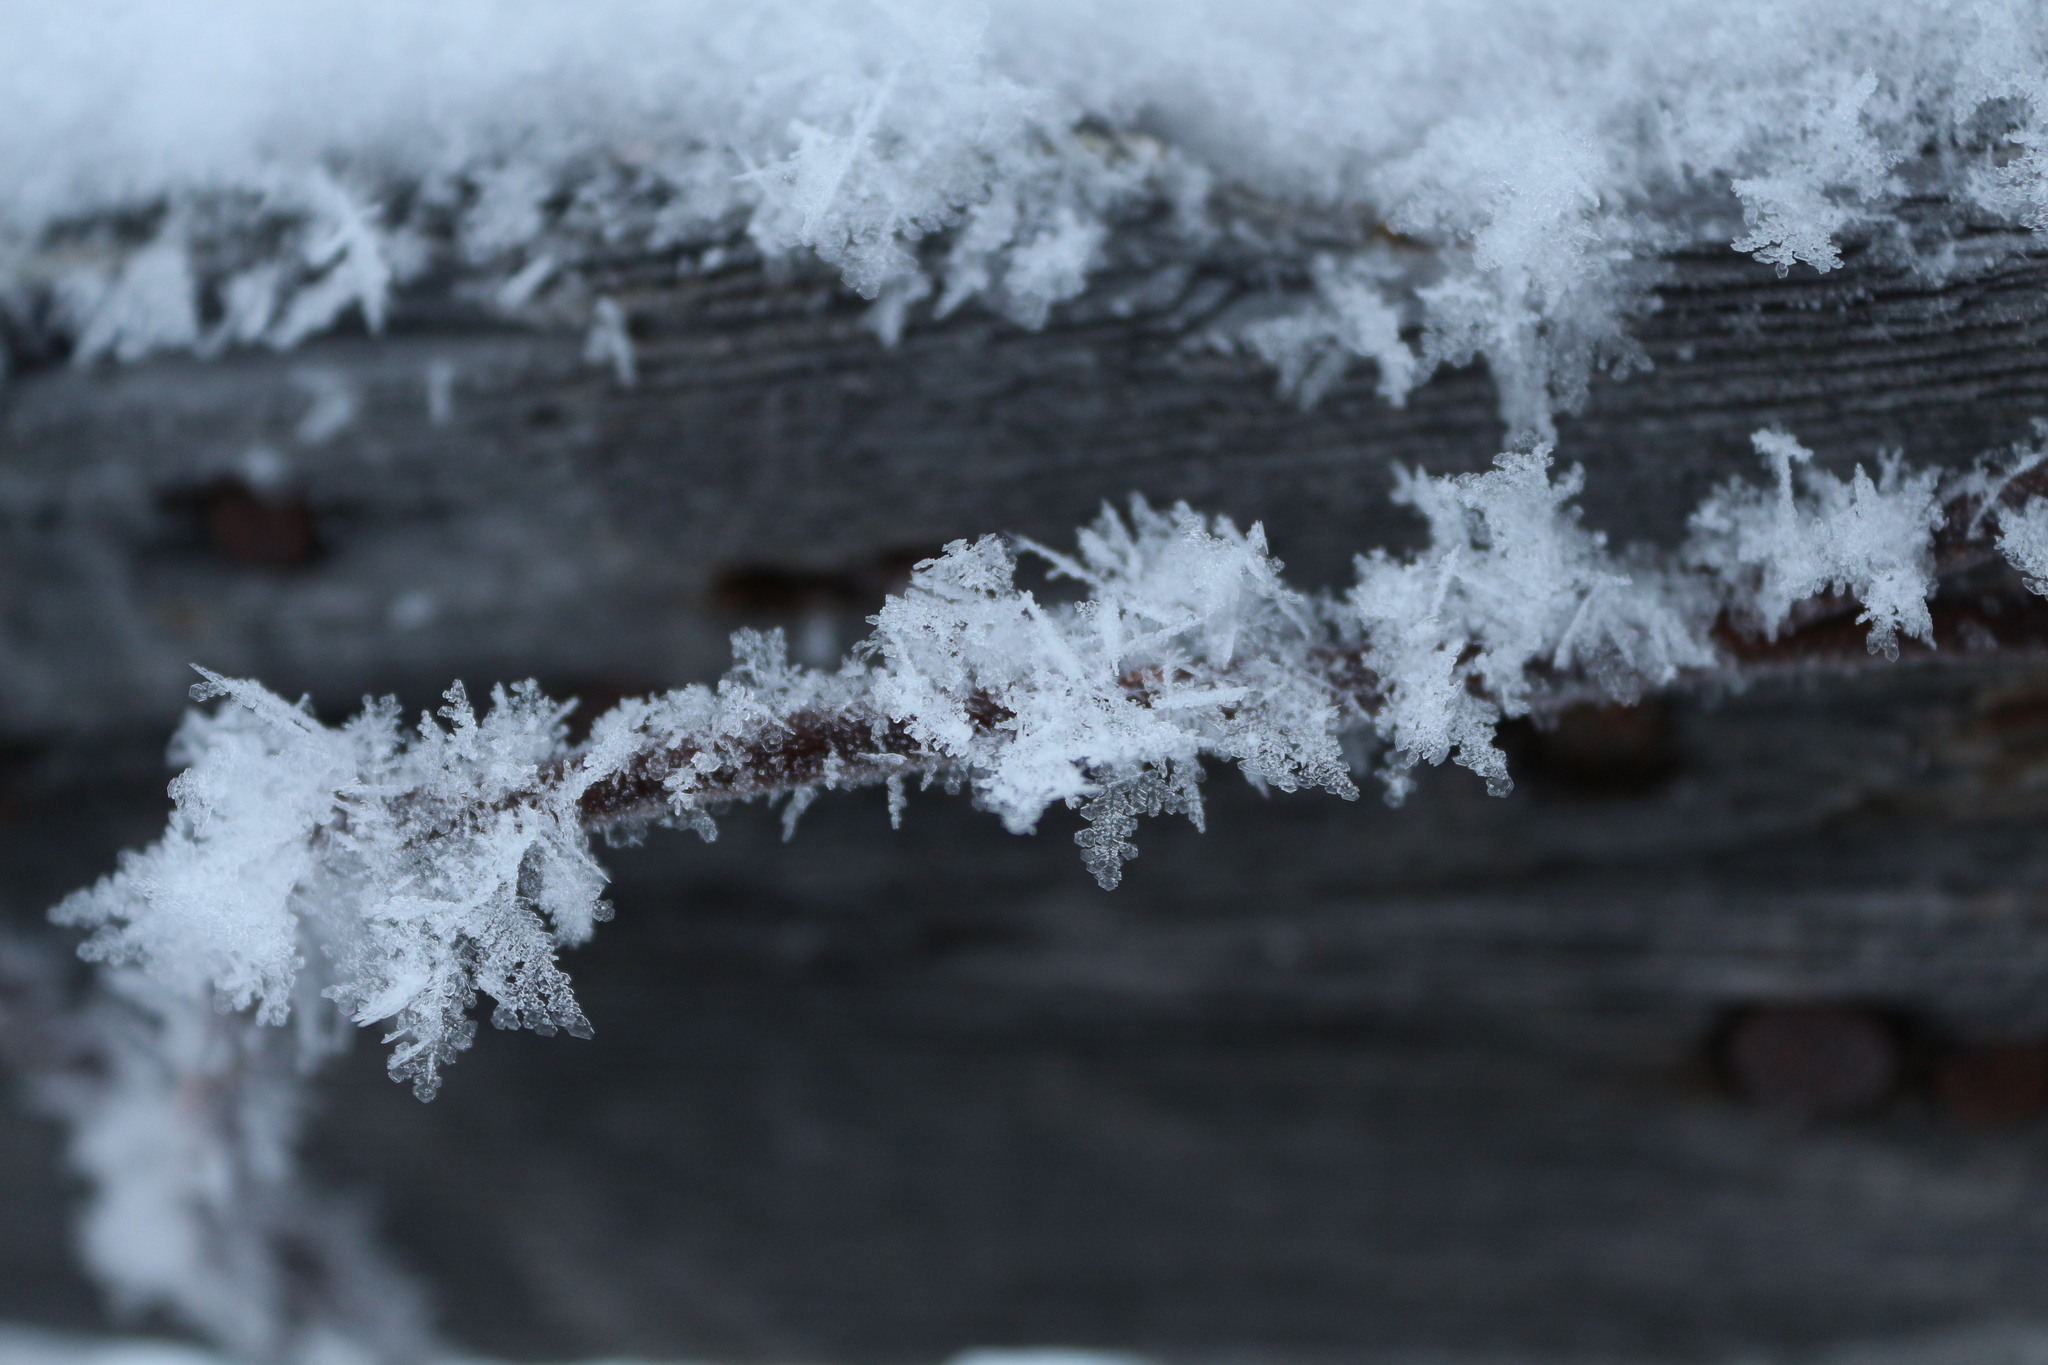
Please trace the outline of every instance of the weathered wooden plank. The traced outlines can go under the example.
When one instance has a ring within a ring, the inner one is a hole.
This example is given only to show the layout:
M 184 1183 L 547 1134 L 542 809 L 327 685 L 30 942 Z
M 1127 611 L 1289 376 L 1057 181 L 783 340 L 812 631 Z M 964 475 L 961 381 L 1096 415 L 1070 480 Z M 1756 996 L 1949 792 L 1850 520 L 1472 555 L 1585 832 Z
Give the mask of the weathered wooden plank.
M 638 387 L 585 365 L 580 336 L 483 327 L 474 315 L 421 299 L 385 339 L 331 338 L 294 353 L 27 374 L 0 395 L 1 727 L 14 734 L 167 721 L 194 659 L 344 704 L 371 687 L 437 688 L 451 674 L 528 675 L 604 691 L 714 673 L 724 658 L 720 582 L 780 585 L 787 617 L 823 609 L 842 646 L 906 558 L 994 528 L 1059 539 L 1107 500 L 1137 491 L 1267 522 L 1277 550 L 1304 582 L 1340 581 L 1357 550 L 1414 536 L 1413 519 L 1387 502 L 1391 467 L 1480 468 L 1503 441 L 1490 383 L 1479 368 L 1441 375 L 1396 411 L 1357 373 L 1307 413 L 1280 398 L 1258 363 L 1204 344 L 1203 319 L 1263 285 L 1211 269 L 1142 309 L 1118 310 L 1116 281 L 1036 334 L 982 316 L 914 326 L 888 351 L 862 326 L 863 309 L 817 278 L 783 279 L 746 262 L 709 277 L 616 281 L 638 334 Z M 1833 276 L 1787 278 L 1725 251 L 1675 256 L 1640 336 L 1655 370 L 1596 385 L 1584 412 L 1561 423 L 1561 454 L 1588 466 L 1587 519 L 1622 539 L 1673 540 L 1700 493 L 1751 464 L 1749 432 L 1784 422 L 1837 465 L 1900 445 L 1920 461 L 1956 464 L 2026 435 L 2043 402 L 2048 267 L 2025 237 L 1988 232 L 1965 240 L 1950 278 L 1935 279 L 1867 253 Z M 317 552 L 286 566 L 206 513 L 220 480 L 253 480 L 312 517 Z

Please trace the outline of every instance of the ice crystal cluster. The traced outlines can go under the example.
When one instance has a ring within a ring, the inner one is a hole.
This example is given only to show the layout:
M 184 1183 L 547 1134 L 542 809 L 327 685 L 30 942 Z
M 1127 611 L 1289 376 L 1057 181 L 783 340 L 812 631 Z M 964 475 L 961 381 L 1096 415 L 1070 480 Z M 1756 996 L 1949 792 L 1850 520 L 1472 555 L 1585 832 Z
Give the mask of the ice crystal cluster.
M 427 6 L 388 0 L 87 0 L 61 6 L 0 3 L 0 292 L 9 346 L 25 361 L 293 343 L 347 319 L 378 327 L 396 289 L 411 279 L 460 277 L 473 300 L 515 316 L 584 319 L 605 364 L 632 377 L 601 263 L 650 256 L 686 273 L 717 269 L 742 245 L 772 258 L 815 257 L 875 304 L 875 330 L 893 338 L 911 316 L 978 302 L 1030 327 L 1107 275 L 1214 341 L 1268 357 L 1290 390 L 1310 401 L 1357 359 L 1376 365 L 1381 393 L 1396 402 L 1440 364 L 1487 359 L 1512 424 L 1539 432 L 1599 366 L 1637 363 L 1627 328 L 1666 249 L 1715 241 L 1779 269 L 1834 269 L 1848 240 L 1875 241 L 1937 271 L 1963 218 L 2048 226 L 2048 12 L 2038 0 L 1452 0 L 1439 4 L 1139 0 L 1110 7 L 1073 0 L 770 0 L 743 6 L 696 0 L 458 0 Z M 1204 264 L 1264 286 L 1197 308 L 1189 270 Z M 1948 219 L 1900 208 L 1946 203 Z
M 1358 562 L 1358 581 L 1345 602 L 1365 643 L 1363 661 L 1377 677 L 1381 700 L 1373 723 L 1393 756 L 1385 772 L 1390 798 L 1405 796 L 1416 763 L 1439 763 L 1452 754 L 1502 795 L 1511 787 L 1504 757 L 1492 741 L 1499 718 L 1529 714 L 1539 673 L 1596 678 L 1616 698 L 1632 699 L 1642 687 L 1668 684 L 1682 668 L 1707 666 L 1714 658 L 1704 634 L 1713 603 L 1703 584 L 1659 572 L 1647 564 L 1628 571 L 1608 552 L 1603 536 L 1583 529 L 1569 501 L 1583 485 L 1579 469 L 1553 483 L 1547 450 L 1501 456 L 1492 472 L 1446 479 L 1403 473 L 1395 496 L 1428 518 L 1433 544 L 1421 555 L 1400 561 L 1378 550 Z
M 1761 432 L 1754 441 L 1774 473 L 1775 488 L 1765 491 L 1731 484 L 1695 512 L 1689 558 L 1728 580 L 1743 583 L 1748 622 L 1773 639 L 1798 603 L 1826 592 L 1847 593 L 1864 605 L 1859 622 L 1869 623 L 1872 648 L 1896 658 L 1898 633 L 1929 639 L 1927 542 L 1944 518 L 1934 496 L 1939 480 L 1934 470 L 1908 476 L 1896 454 L 1883 460 L 1875 483 L 1859 464 L 1850 483 L 1808 470 L 1804 506 L 1794 495 L 1792 466 L 1810 461 L 1812 453 L 1783 432 Z
M 116 877 L 60 908 L 59 919 L 98 926 L 88 954 L 111 963 L 141 962 L 171 989 L 211 996 L 227 1010 L 252 1010 L 259 1023 L 284 1023 L 308 971 L 331 983 L 321 991 L 357 1023 L 388 1027 L 394 1075 L 416 1078 L 423 1095 L 431 1095 L 441 1064 L 467 1045 L 474 1027 L 465 1014 L 480 988 L 499 1004 L 493 1020 L 504 1026 L 589 1032 L 554 958 L 555 945 L 581 943 L 608 910 L 599 896 L 604 882 L 577 818 L 573 783 L 542 785 L 539 770 L 563 754 L 563 708 L 526 687 L 498 691 L 481 721 L 456 685 L 440 713 L 406 734 L 392 703 L 372 705 L 342 727 L 328 727 L 254 684 L 209 676 L 195 692 L 227 700 L 217 711 L 190 713 L 173 746 L 173 760 L 189 764 L 171 786 L 176 812 L 162 841 L 126 859 Z
M 1015 832 L 1028 832 L 1054 802 L 1080 807 L 1091 828 L 1079 836 L 1088 866 L 1106 886 L 1117 882 L 1137 815 L 1179 810 L 1200 822 L 1199 767 L 1205 757 L 1234 761 L 1252 782 L 1290 790 L 1305 786 L 1356 794 L 1338 743 L 1346 709 L 1311 657 L 1329 635 L 1318 604 L 1282 584 L 1259 527 L 1240 533 L 1227 519 L 1205 520 L 1183 506 L 1163 515 L 1138 502 L 1127 521 L 1106 512 L 1071 557 L 1030 545 L 1055 573 L 1083 585 L 1088 596 L 1069 608 L 1049 608 L 1016 587 L 1013 555 L 995 536 L 960 544 L 921 569 L 908 591 L 884 606 L 866 651 L 879 663 L 871 692 L 881 713 L 902 722 L 920 745 L 968 775 L 978 800 Z M 978 726 L 975 709 L 1000 718 Z

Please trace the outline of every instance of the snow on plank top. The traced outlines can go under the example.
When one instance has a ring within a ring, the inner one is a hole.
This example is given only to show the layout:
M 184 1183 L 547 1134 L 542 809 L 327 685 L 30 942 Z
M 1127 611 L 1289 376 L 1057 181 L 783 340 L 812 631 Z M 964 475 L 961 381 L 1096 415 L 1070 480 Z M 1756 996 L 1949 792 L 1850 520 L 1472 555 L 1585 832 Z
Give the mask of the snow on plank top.
M 501 0 L 424 7 L 324 0 L 282 8 L 235 0 L 191 5 L 108 0 L 78 7 L 1 6 L 0 277 L 12 350 L 80 360 L 296 341 L 353 316 L 377 328 L 390 290 L 434 272 L 465 274 L 494 306 L 597 312 L 578 265 L 620 245 L 672 252 L 680 269 L 707 269 L 736 232 L 773 257 L 814 253 L 869 299 L 885 340 L 914 306 L 945 313 L 973 300 L 1034 327 L 1114 256 L 1116 229 L 1143 219 L 1191 253 L 1225 239 L 1312 281 L 1309 298 L 1221 335 L 1268 358 L 1305 399 L 1354 358 L 1370 359 L 1395 403 L 1440 364 L 1488 359 L 1510 424 L 1539 432 L 1580 398 L 1592 369 L 1636 360 L 1627 321 L 1647 304 L 1645 264 L 1673 246 L 1716 239 L 1778 268 L 1833 269 L 1846 234 L 1884 237 L 1907 196 L 1945 198 L 1963 215 L 2038 226 L 2048 215 L 2036 145 L 2048 123 L 2048 34 L 2039 3 L 1925 4 L 1856 0 L 1629 5 L 1613 0 L 1467 0 L 1439 5 L 1141 4 L 788 1 L 741 7 L 600 0 L 573 9 Z M 1942 242 L 1901 244 L 1941 270 Z

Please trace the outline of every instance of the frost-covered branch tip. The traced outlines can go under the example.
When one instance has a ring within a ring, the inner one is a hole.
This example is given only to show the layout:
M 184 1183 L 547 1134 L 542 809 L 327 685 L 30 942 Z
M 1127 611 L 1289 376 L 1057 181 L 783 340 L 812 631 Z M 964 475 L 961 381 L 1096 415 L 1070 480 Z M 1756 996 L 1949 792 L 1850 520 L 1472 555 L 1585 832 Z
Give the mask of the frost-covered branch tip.
M 1822 592 L 1860 602 L 1871 650 L 1895 654 L 1901 634 L 1931 644 L 1935 558 L 2003 553 L 2037 579 L 2048 564 L 2035 454 L 1940 485 L 1893 462 L 1844 480 L 1817 469 L 1788 435 L 1758 433 L 1772 484 L 1729 483 L 1702 506 L 1678 555 L 1617 554 L 1578 518 L 1579 470 L 1555 478 L 1547 449 L 1504 454 L 1488 472 L 1447 477 L 1402 472 L 1395 496 L 1427 519 L 1432 543 L 1417 554 L 1363 556 L 1345 594 L 1309 594 L 1287 586 L 1259 528 L 1135 501 L 1126 516 L 1106 511 L 1069 553 L 991 536 L 952 544 L 882 606 L 870 636 L 833 672 L 791 665 L 778 635 L 737 634 L 735 668 L 718 683 L 620 703 L 572 747 L 562 706 L 529 685 L 496 689 L 480 714 L 458 684 L 438 713 L 407 726 L 389 699 L 334 727 L 250 682 L 209 675 L 196 691 L 223 704 L 189 715 L 175 742 L 174 814 L 165 836 L 55 913 L 93 931 L 85 953 L 107 964 L 137 964 L 167 987 L 278 1023 L 313 994 L 387 1033 L 393 1071 L 427 1097 L 475 1031 L 469 1012 L 482 992 L 497 1025 L 584 1034 L 590 1028 L 555 958 L 610 914 L 591 834 L 663 822 L 715 836 L 717 812 L 736 801 L 782 801 L 787 828 L 821 792 L 880 784 L 896 819 L 909 784 L 961 790 L 1020 833 L 1056 804 L 1079 810 L 1083 861 L 1105 887 L 1117 884 L 1139 817 L 1174 811 L 1200 823 L 1203 765 L 1232 762 L 1258 787 L 1356 794 L 1345 743 L 1374 751 L 1390 801 L 1406 796 L 1414 767 L 1455 759 L 1503 793 L 1511 786 L 1495 726 L 1592 693 L 1623 701 L 1724 662 L 1718 629 L 1776 638 Z M 1035 556 L 1076 598 L 1047 601 L 1016 582 L 1017 555 Z
M 69 1127 L 68 1164 L 91 1189 L 78 1223 L 78 1253 L 120 1314 L 163 1308 L 240 1361 L 340 1365 L 410 1365 L 437 1357 L 418 1288 L 380 1253 L 361 1208 L 305 1185 L 295 1152 L 312 1106 L 310 1064 L 334 1050 L 347 1032 L 310 991 L 296 1030 L 265 1027 L 246 1014 L 227 1014 L 136 967 L 102 968 L 90 998 L 68 1000 L 62 970 L 44 954 L 0 937 L 0 1057 L 21 1077 L 32 1105 Z

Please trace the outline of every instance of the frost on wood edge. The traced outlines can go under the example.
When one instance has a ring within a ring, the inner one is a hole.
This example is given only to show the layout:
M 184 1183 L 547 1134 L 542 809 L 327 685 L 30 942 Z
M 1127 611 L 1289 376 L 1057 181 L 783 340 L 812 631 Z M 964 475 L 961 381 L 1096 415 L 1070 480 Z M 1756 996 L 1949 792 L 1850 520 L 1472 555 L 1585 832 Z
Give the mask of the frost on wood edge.
M 1361 556 L 1348 592 L 1308 594 L 1287 586 L 1259 528 L 1135 501 L 1126 515 L 1107 510 L 1069 552 L 993 536 L 951 544 L 873 617 L 874 631 L 835 672 L 792 665 L 778 635 L 737 634 L 735 667 L 721 682 L 619 703 L 570 746 L 562 706 L 529 684 L 495 689 L 481 713 L 457 684 L 438 713 L 407 726 L 389 699 L 334 727 L 252 683 L 208 674 L 195 691 L 222 704 L 189 714 L 173 745 L 175 810 L 164 837 L 55 910 L 58 920 L 92 930 L 85 955 L 273 1024 L 322 995 L 358 1025 L 384 1029 L 393 1073 L 428 1098 L 475 1030 L 469 1013 L 482 993 L 498 1026 L 589 1032 L 556 952 L 583 942 L 610 913 L 590 835 L 670 823 L 713 837 L 717 812 L 737 800 L 785 801 L 786 828 L 820 792 L 883 784 L 895 817 L 907 784 L 963 790 L 1015 832 L 1029 832 L 1053 804 L 1080 811 L 1082 859 L 1105 888 L 1117 884 L 1140 816 L 1179 812 L 1200 825 L 1203 765 L 1228 761 L 1257 787 L 1357 794 L 1345 748 L 1373 750 L 1388 800 L 1405 798 L 1416 766 L 1455 760 L 1502 794 L 1512 785 L 1495 726 L 1591 694 L 1619 700 L 1716 668 L 1726 652 L 1718 630 L 1775 638 L 1817 594 L 1842 593 L 1861 603 L 1869 650 L 1895 655 L 1900 634 L 1931 644 L 1936 532 L 1997 546 L 2036 582 L 2048 568 L 2048 518 L 2030 497 L 2038 452 L 1941 482 L 1891 461 L 1845 480 L 1815 468 L 1788 434 L 1756 434 L 1771 482 L 1730 481 L 1704 502 L 1677 554 L 1618 553 L 1578 517 L 1579 469 L 1556 474 L 1547 447 L 1504 454 L 1485 472 L 1447 477 L 1401 471 L 1395 494 L 1429 523 L 1427 549 Z M 1048 600 L 1016 583 L 1018 555 L 1034 556 L 1076 599 Z
M 1667 251 L 1715 240 L 1777 269 L 1835 270 L 1858 239 L 1931 276 L 1956 268 L 1970 219 L 2048 226 L 2048 54 L 2036 0 L 1907 5 L 1866 0 L 1685 0 L 1650 11 L 1613 0 L 1525 0 L 1339 13 L 1309 3 L 1259 7 L 1034 3 L 869 5 L 793 0 L 743 7 L 594 0 L 571 16 L 532 6 L 383 7 L 374 23 L 334 0 L 180 22 L 115 0 L 87 49 L 65 46 L 63 26 L 0 15 L 0 46 L 37 74 L 1 96 L 0 341 L 19 358 L 134 359 L 156 351 L 288 346 L 353 317 L 374 331 L 406 283 L 453 279 L 471 304 L 533 322 L 590 327 L 592 359 L 631 383 L 634 364 L 613 275 L 715 273 L 741 249 L 775 262 L 815 258 L 873 305 L 868 325 L 892 341 L 915 312 L 941 318 L 974 301 L 1031 328 L 1102 281 L 1101 307 L 1181 318 L 1190 339 L 1260 355 L 1292 396 L 1311 403 L 1357 361 L 1374 364 L 1381 396 L 1397 404 L 1438 366 L 1487 359 L 1511 427 L 1538 432 L 1582 397 L 1591 371 L 1643 362 L 1629 334 Z M 1190 276 L 1208 268 L 1268 284 L 1205 302 Z

